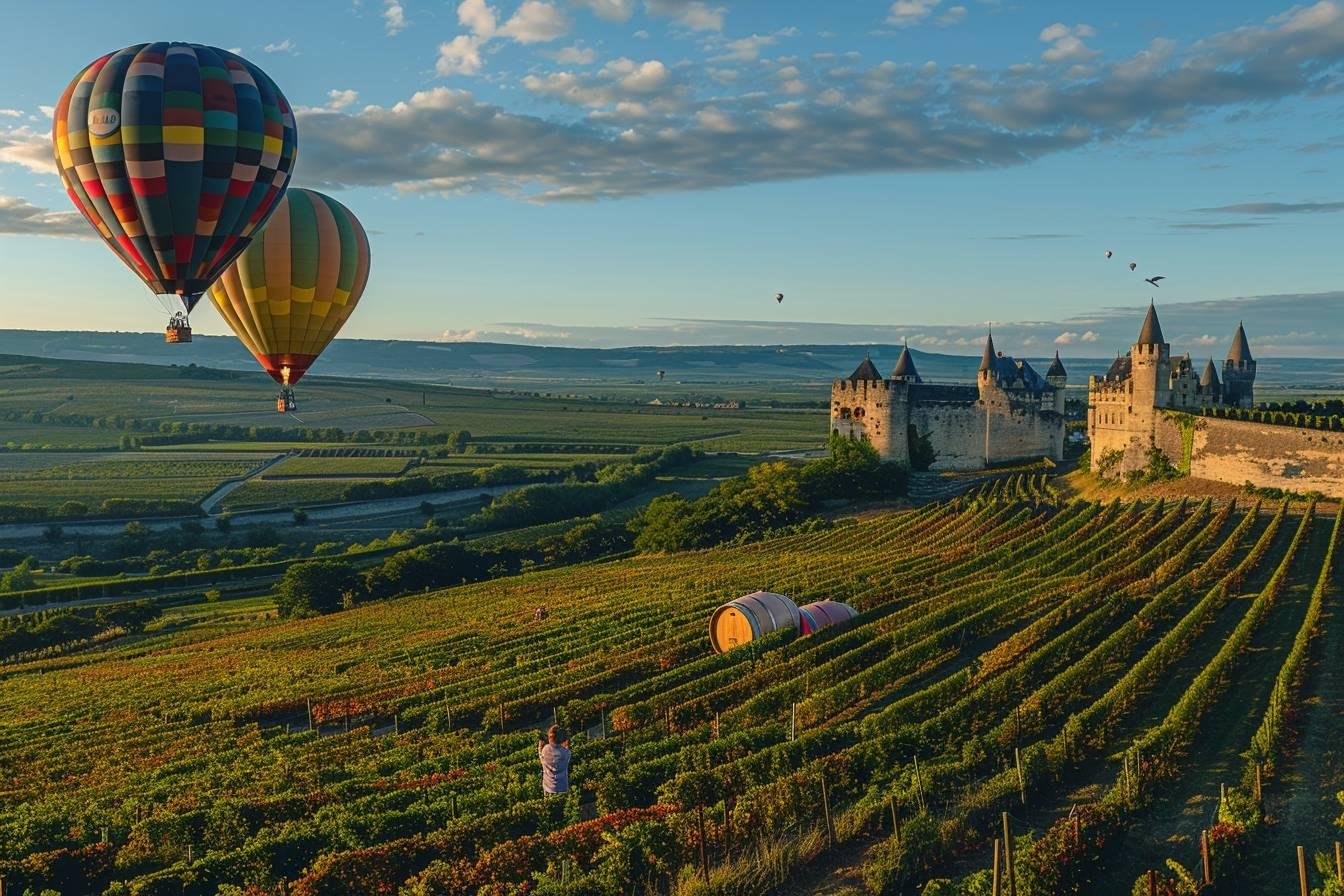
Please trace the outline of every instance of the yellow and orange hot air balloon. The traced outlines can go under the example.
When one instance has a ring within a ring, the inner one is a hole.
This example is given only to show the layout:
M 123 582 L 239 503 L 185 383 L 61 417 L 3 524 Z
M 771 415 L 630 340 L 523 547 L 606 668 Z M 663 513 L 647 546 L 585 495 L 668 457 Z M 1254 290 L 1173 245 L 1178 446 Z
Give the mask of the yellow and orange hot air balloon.
M 351 315 L 366 286 L 370 265 L 369 239 L 357 218 L 340 202 L 312 190 L 291 187 L 260 234 L 209 289 L 210 298 L 226 322 L 263 367 L 283 388 L 276 405 L 280 412 L 295 410 L 292 388 L 305 373 Z

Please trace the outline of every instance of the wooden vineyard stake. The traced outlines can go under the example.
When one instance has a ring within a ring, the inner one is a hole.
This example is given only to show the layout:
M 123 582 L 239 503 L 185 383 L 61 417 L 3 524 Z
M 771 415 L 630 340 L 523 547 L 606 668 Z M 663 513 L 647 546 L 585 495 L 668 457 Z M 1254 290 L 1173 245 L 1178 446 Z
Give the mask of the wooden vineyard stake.
M 796 737 L 797 707 L 796 702 L 793 702 L 791 708 L 790 733 L 789 738 L 790 742 L 794 741 Z
M 1002 821 L 1004 832 L 1004 861 L 1007 871 L 1009 896 L 1016 896 L 1015 874 L 1012 845 L 1009 813 L 1002 812 Z
M 834 847 L 835 834 L 832 822 L 829 800 L 829 793 L 825 773 L 823 772 L 821 779 L 821 783 L 822 799 L 828 847 Z
M 1212 882 L 1211 865 L 1209 849 L 1208 834 L 1207 830 L 1201 832 L 1202 882 L 1207 885 Z
M 313 717 L 312 712 L 311 699 L 306 700 L 307 710 L 307 716 L 308 730 L 313 730 Z
M 553 714 L 553 726 L 559 726 L 558 713 L 558 707 L 553 706 L 552 710 Z
M 394 714 L 394 735 L 399 735 L 399 714 Z
M 1026 806 L 1025 783 L 1021 759 L 1020 748 L 1014 747 L 1014 754 L 1016 771 L 1019 783 L 1019 787 L 1021 802 L 1024 807 Z
M 607 731 L 605 713 L 605 708 L 600 710 L 601 738 L 605 740 L 607 736 Z
M 1221 810 L 1226 804 L 1226 787 L 1225 783 L 1220 783 L 1220 796 L 1219 809 Z
M 1336 877 L 1337 883 L 1344 884 L 1344 853 L 1342 853 L 1341 842 L 1337 840 L 1334 844 L 1335 848 L 1335 857 Z
M 896 843 L 899 847 L 900 839 L 900 827 L 896 804 L 894 796 L 889 796 L 888 801 L 892 823 L 892 831 L 896 839 Z
M 1299 875 L 1301 896 L 1309 896 L 1308 882 L 1304 850 L 1303 846 L 1297 846 L 1297 860 Z
M 1255 785 L 1255 797 L 1257 806 L 1263 816 L 1262 782 L 1263 763 L 1256 762 Z
M 992 896 L 1000 896 L 1000 846 L 1001 842 L 997 837 L 993 842 L 992 875 Z
M 917 754 L 913 757 L 920 811 L 927 811 L 927 807 L 922 780 L 922 775 L 919 767 Z
M 503 705 L 501 702 L 498 709 L 500 734 L 503 734 L 505 730 L 505 714 Z
M 1158 874 L 1156 870 L 1148 870 L 1149 892 L 1150 896 L 1157 896 L 1157 884 Z
M 700 804 L 697 808 L 699 843 L 701 871 L 703 880 L 707 883 L 709 879 L 709 868 L 708 866 L 705 827 L 704 820 L 704 806 Z

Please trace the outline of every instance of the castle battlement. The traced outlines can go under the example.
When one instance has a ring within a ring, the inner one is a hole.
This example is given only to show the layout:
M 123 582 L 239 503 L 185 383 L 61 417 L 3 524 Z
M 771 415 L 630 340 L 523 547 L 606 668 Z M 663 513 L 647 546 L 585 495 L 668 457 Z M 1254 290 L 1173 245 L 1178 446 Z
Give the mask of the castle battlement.
M 1057 355 L 1044 378 L 1026 360 L 1018 360 L 994 351 L 992 337 L 988 338 L 976 385 L 926 384 L 919 375 L 908 347 L 903 350 L 890 377 L 883 378 L 869 357 L 849 376 L 832 382 L 831 430 L 871 442 L 884 460 L 910 464 L 912 438 L 927 443 L 935 453 L 933 469 L 979 469 L 993 463 L 1047 457 L 1062 459 L 1064 436 L 1063 409 L 1067 375 Z
M 1212 358 L 1199 374 L 1189 353 L 1173 360 L 1170 346 L 1163 338 L 1155 307 L 1151 303 L 1139 335 L 1128 356 L 1118 356 L 1104 376 L 1088 378 L 1088 427 L 1093 471 L 1103 468 L 1118 475 L 1147 465 L 1150 451 L 1157 446 L 1164 413 L 1170 411 L 1195 411 L 1204 408 L 1226 406 L 1248 407 L 1252 405 L 1255 366 L 1242 325 L 1237 327 L 1221 381 Z

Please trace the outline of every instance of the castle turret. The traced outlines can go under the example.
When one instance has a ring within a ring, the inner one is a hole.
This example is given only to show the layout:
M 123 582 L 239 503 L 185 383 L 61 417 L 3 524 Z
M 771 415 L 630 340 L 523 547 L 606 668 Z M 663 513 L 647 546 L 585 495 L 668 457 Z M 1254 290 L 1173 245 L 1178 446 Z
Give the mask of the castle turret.
M 1136 343 L 1131 348 L 1131 358 L 1133 393 L 1132 404 L 1136 412 L 1145 415 L 1153 408 L 1169 407 L 1171 384 L 1170 345 L 1163 340 L 1163 336 L 1154 305 L 1150 301 L 1150 307 Z
M 1242 322 L 1238 327 L 1234 335 L 1227 359 L 1224 363 L 1223 384 L 1224 403 L 1241 407 L 1252 407 L 1254 403 L 1254 394 L 1253 389 L 1256 372 L 1256 362 L 1252 356 Z
M 910 383 L 920 383 L 921 379 L 916 370 L 914 362 L 907 345 L 905 345 L 891 374 L 891 380 Z
M 882 377 L 869 356 L 865 356 L 864 360 L 848 378 L 849 382 L 868 382 L 881 381 Z
M 1205 398 L 1207 403 L 1215 403 L 1221 401 L 1222 388 L 1213 359 L 1211 357 L 1205 367 L 1200 380 L 1200 393 Z
M 987 387 L 996 386 L 998 381 L 997 370 L 997 358 L 991 332 L 987 334 L 986 343 L 977 375 L 977 382 L 983 396 L 984 391 Z
M 1057 350 L 1052 363 L 1046 373 L 1045 380 L 1056 390 L 1055 401 L 1055 410 L 1060 413 L 1065 412 L 1065 389 L 1067 385 L 1067 374 Z

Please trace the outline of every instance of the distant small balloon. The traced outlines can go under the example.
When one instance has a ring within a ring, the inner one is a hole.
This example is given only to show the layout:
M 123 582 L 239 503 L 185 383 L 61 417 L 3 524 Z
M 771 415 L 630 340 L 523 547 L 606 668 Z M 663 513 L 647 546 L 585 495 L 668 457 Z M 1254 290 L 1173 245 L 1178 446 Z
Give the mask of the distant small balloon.
M 1130 264 L 1129 262 L 1129 270 L 1134 271 L 1137 267 L 1136 263 L 1131 262 Z
M 1111 250 L 1107 250 L 1105 253 L 1105 257 L 1109 259 L 1110 258 L 1111 258 L 1113 254 Z
M 784 297 L 783 293 L 776 293 L 774 297 L 777 303 L 782 303 Z

